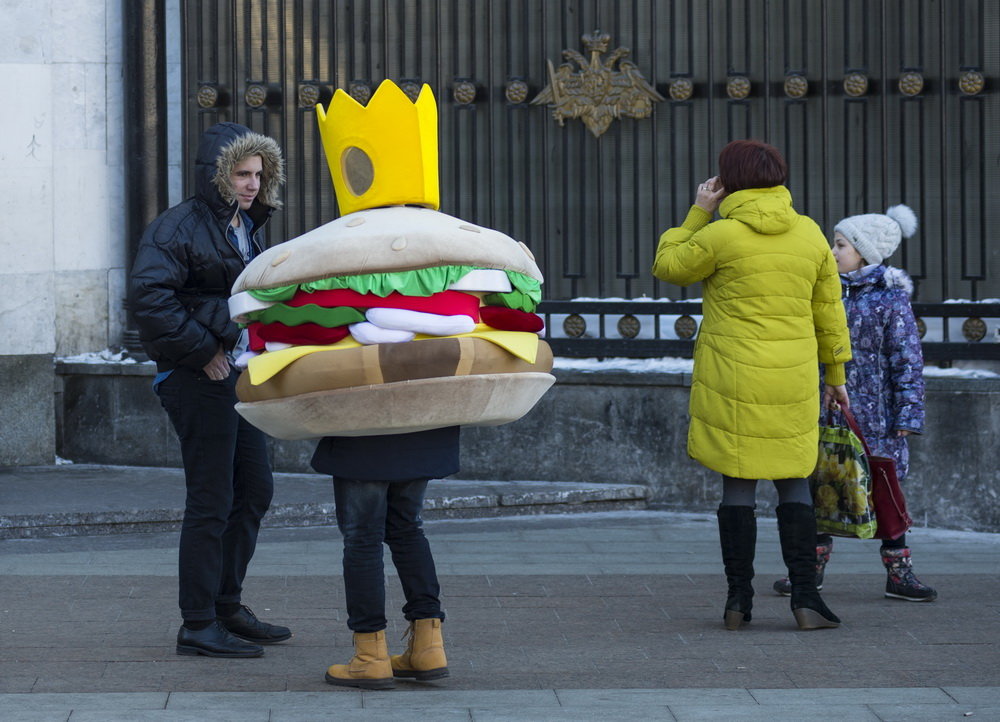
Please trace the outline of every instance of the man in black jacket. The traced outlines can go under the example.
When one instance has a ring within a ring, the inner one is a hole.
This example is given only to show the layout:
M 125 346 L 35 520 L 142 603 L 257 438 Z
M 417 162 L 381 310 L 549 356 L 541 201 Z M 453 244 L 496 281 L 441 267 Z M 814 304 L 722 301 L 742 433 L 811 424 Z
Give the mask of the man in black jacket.
M 262 645 L 290 638 L 289 628 L 261 622 L 241 601 L 242 582 L 255 548 L 260 523 L 271 502 L 273 482 L 264 434 L 241 418 L 234 409 L 237 372 L 232 363 L 245 345 L 245 333 L 229 319 L 228 298 L 234 281 L 249 261 L 262 250 L 258 237 L 274 210 L 282 205 L 277 194 L 284 179 L 282 154 L 275 140 L 228 121 L 211 126 L 201 138 L 195 164 L 195 195 L 161 214 L 148 227 L 141 238 L 130 278 L 129 304 L 145 350 L 158 367 L 153 386 L 178 435 L 181 447 L 187 491 L 179 554 L 179 601 L 183 623 L 177 635 L 177 654 L 254 658 L 263 654 Z

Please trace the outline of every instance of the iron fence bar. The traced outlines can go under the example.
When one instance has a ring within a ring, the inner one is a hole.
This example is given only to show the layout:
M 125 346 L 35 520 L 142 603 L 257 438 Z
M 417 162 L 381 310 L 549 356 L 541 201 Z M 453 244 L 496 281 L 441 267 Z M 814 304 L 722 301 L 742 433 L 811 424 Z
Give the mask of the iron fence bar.
M 972 317 L 989 318 L 1000 317 L 1000 303 L 915 303 L 911 305 L 916 316 L 941 317 L 948 317 L 952 318 L 965 316 Z
M 590 314 L 621 315 L 628 314 L 639 315 L 662 314 L 701 314 L 701 302 L 669 301 L 543 301 L 538 305 L 537 314 Z
M 694 341 L 656 339 L 652 340 L 568 339 L 546 338 L 555 356 L 571 358 L 652 358 L 669 357 L 692 358 L 695 345 Z M 1000 344 L 987 344 L 968 342 L 923 342 L 922 347 L 924 362 L 981 361 L 1000 361 Z
M 548 333 L 546 339 L 556 355 L 581 358 L 598 357 L 654 358 L 664 356 L 692 357 L 695 343 L 693 339 L 665 339 L 660 337 L 660 325 L 661 315 L 698 316 L 702 314 L 702 303 L 695 301 L 542 301 L 536 311 L 543 316 Z M 964 342 L 950 342 L 945 335 L 944 341 L 923 341 L 922 346 L 925 360 L 937 362 L 964 360 L 1000 360 L 1000 343 L 976 341 Z M 913 303 L 914 314 L 921 319 L 937 318 L 943 320 L 953 318 L 1000 318 L 1000 303 Z M 625 316 L 653 317 L 654 339 L 612 338 L 605 335 L 608 317 Z M 597 337 L 552 338 L 552 317 L 562 315 L 598 315 Z M 943 323 L 943 330 L 947 332 L 948 324 Z
M 605 314 L 609 315 L 626 314 L 640 315 L 661 314 L 679 314 L 702 315 L 702 303 L 698 301 L 569 301 L 545 300 L 539 304 L 537 312 L 548 314 Z M 913 303 L 912 308 L 915 316 L 949 318 L 963 317 L 1000 318 L 1000 303 Z

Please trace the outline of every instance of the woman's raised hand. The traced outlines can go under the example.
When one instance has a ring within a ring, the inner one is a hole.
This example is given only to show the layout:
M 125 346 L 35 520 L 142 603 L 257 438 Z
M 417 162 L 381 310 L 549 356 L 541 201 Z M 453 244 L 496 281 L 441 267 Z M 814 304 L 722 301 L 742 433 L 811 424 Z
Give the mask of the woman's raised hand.
M 708 179 L 699 185 L 696 192 L 695 204 L 707 211 L 709 214 L 714 214 L 726 193 L 717 176 Z

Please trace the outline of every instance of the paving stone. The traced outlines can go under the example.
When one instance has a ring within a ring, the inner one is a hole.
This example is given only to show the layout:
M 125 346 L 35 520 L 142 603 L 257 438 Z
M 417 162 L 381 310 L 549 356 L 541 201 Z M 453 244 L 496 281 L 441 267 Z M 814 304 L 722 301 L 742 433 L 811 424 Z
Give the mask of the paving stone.
M 515 706 L 509 709 L 486 709 L 472 708 L 470 719 L 474 722 L 537 722 L 541 720 L 548 722 L 606 722 L 610 719 L 608 710 L 576 707 L 553 709 Z M 674 719 L 667 707 L 658 705 L 650 705 L 630 709 L 630 718 L 657 721 Z
M 151 710 L 162 709 L 167 705 L 168 693 L 141 693 L 135 694 L 89 693 L 59 694 L 34 693 L 30 694 L 0 694 L 0 708 L 7 713 L 38 712 L 67 709 L 74 710 L 100 709 L 105 710 L 125 709 L 136 710 L 147 709 Z
M 689 704 L 700 701 L 703 693 L 697 690 L 645 689 L 624 689 L 620 690 L 598 689 L 556 689 L 561 704 L 569 707 L 615 709 L 640 705 L 660 705 Z M 716 704 L 733 705 L 747 705 L 756 703 L 748 691 L 744 689 L 713 690 L 712 697 Z
M 302 722 L 306 720 L 310 722 L 411 722 L 415 719 L 423 719 L 426 715 L 426 709 L 395 709 L 389 710 L 380 708 L 372 710 L 349 710 L 345 711 L 311 710 L 307 719 L 294 712 L 282 710 L 271 710 L 270 722 Z M 449 722 L 467 722 L 471 719 L 469 711 L 465 709 L 435 709 L 433 717 L 434 721 Z
M 31 692 L 38 680 L 37 676 L 33 674 L 21 674 L 14 673 L 10 674 L 0 675 L 0 694 L 9 694 L 27 693 Z
M 721 719 L 737 719 L 741 722 L 773 722 L 777 719 L 792 720 L 799 722 L 828 722 L 833 719 L 839 722 L 875 722 L 879 719 L 871 709 L 863 705 L 842 705 L 833 710 L 815 705 L 800 704 L 783 706 L 779 711 L 769 707 L 758 707 L 741 706 L 737 708 L 715 705 L 710 703 L 697 705 L 670 705 L 668 709 L 673 719 L 679 722 L 694 722 L 704 720 L 714 722 Z
M 977 705 L 911 704 L 905 703 L 905 694 L 901 694 L 900 698 L 901 702 L 893 705 L 884 704 L 868 706 L 878 719 L 884 722 L 911 722 L 918 721 L 935 722 L 953 720 L 961 720 L 965 722 L 1000 719 L 1000 704 Z M 992 690 L 996 702 L 997 690 Z
M 859 687 L 848 689 L 805 688 L 795 689 L 749 689 L 752 696 L 762 705 L 809 704 L 826 706 L 833 708 L 840 704 L 885 704 L 897 701 L 900 690 L 893 688 Z M 908 703 L 951 703 L 952 699 L 940 688 L 925 688 L 905 691 Z
M 395 699 L 390 695 L 377 695 L 373 693 L 364 693 L 364 706 L 370 709 L 391 708 L 403 703 L 412 708 L 463 707 L 470 708 L 474 706 L 478 708 L 507 707 L 510 703 L 510 697 L 507 693 L 490 690 L 474 691 L 427 690 L 415 692 L 404 700 Z M 558 708 L 560 703 L 556 693 L 551 689 L 543 690 L 523 690 L 518 697 L 520 705 L 541 708 Z
M 245 710 L 237 713 L 226 710 L 217 710 L 205 709 L 197 712 L 191 711 L 151 710 L 116 712 L 104 710 L 94 711 L 73 712 L 70 722 L 269 722 L 272 718 L 269 710 Z
M 313 693 L 267 692 L 250 695 L 236 693 L 220 692 L 218 693 L 172 693 L 165 709 L 176 711 L 210 709 L 220 707 L 233 710 L 276 709 L 312 709 L 330 702 L 329 694 Z M 339 709 L 362 708 L 362 694 L 356 690 L 353 694 L 339 697 L 336 702 Z
M 991 705 L 1000 703 L 1000 690 L 994 687 L 950 686 L 944 686 L 944 692 L 961 705 Z M 1000 685 L 1000 678 L 997 678 L 997 684 Z

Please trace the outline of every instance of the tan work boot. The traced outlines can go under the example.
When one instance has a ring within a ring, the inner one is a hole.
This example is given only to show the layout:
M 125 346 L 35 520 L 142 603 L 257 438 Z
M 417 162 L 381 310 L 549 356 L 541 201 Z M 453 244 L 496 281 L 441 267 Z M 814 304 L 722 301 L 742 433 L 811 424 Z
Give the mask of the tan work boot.
M 408 640 L 406 651 L 400 655 L 392 655 L 391 660 L 392 673 L 396 677 L 406 677 L 424 681 L 437 679 L 449 676 L 441 629 L 442 621 L 436 617 L 411 621 L 407 632 Z
M 392 689 L 395 685 L 384 630 L 371 633 L 354 633 L 353 638 L 355 653 L 347 665 L 331 665 L 326 672 L 325 679 L 328 683 L 341 686 L 358 687 L 364 689 Z

